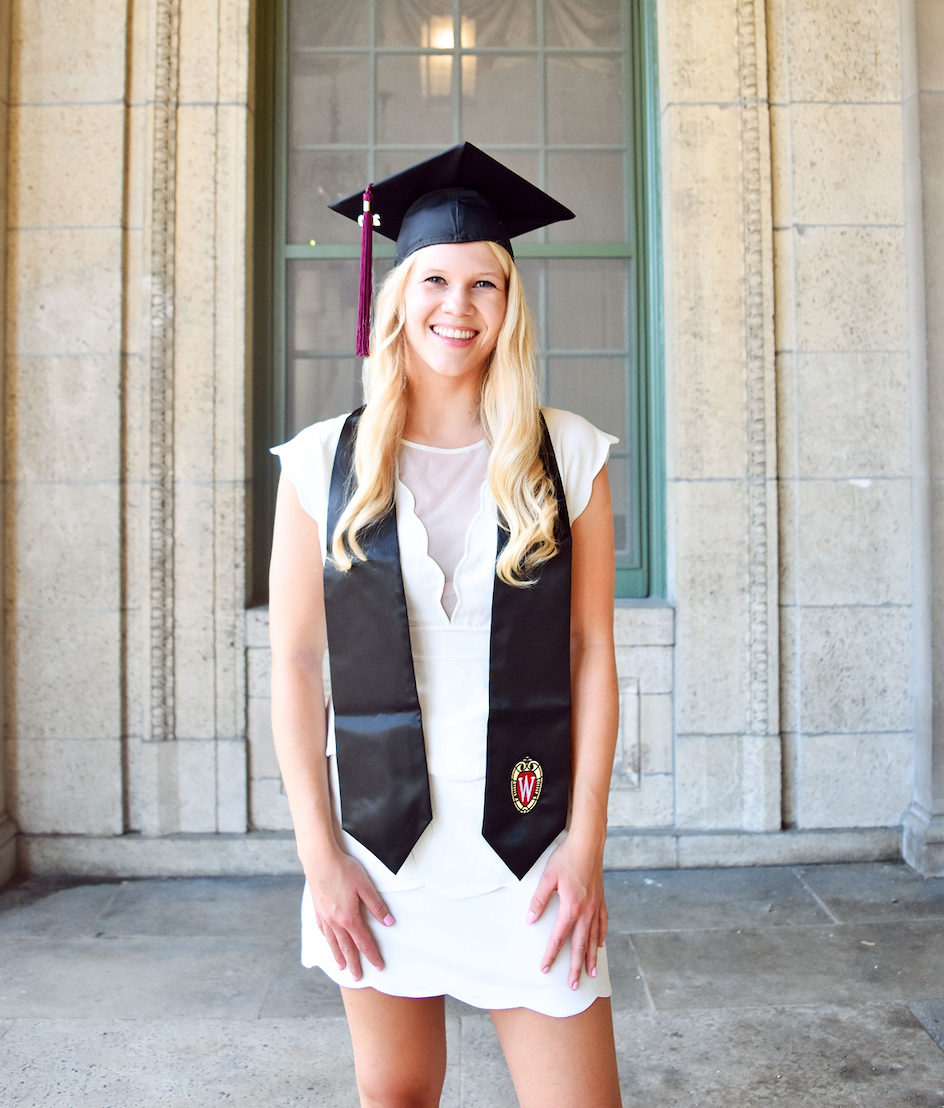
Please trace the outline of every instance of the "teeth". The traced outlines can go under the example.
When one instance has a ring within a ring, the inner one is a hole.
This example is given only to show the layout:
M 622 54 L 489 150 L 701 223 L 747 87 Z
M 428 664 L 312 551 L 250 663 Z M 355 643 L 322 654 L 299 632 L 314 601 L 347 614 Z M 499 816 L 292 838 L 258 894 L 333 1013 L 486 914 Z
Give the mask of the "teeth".
M 447 337 L 453 339 L 470 339 L 477 333 L 473 330 L 460 330 L 448 328 L 440 326 L 433 326 L 432 329 L 435 333 L 443 337 Z

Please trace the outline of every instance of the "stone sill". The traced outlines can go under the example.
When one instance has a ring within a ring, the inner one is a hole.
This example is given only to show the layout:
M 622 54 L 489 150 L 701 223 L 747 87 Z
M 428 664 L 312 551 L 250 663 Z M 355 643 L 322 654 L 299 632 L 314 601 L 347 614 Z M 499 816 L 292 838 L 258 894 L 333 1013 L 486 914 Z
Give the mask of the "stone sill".
M 74 876 L 120 878 L 155 877 L 302 875 L 291 832 L 255 832 L 246 834 L 183 834 L 151 839 L 140 836 L 95 837 L 60 835 L 21 835 L 18 840 L 19 871 L 35 876 Z M 616 870 L 698 868 L 901 860 L 901 827 L 880 827 L 773 832 L 646 830 L 616 828 L 609 830 L 605 855 L 605 869 Z

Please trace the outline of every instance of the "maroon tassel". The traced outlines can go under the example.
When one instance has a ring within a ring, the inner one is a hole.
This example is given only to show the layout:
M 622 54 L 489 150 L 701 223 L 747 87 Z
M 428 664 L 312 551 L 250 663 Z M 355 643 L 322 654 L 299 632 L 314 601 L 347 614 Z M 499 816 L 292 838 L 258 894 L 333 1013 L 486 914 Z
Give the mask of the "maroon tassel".
M 369 347 L 372 292 L 372 246 L 373 216 L 371 210 L 372 188 L 369 184 L 363 194 L 363 214 L 360 221 L 362 225 L 358 317 L 356 340 L 356 357 L 368 357 L 370 352 Z

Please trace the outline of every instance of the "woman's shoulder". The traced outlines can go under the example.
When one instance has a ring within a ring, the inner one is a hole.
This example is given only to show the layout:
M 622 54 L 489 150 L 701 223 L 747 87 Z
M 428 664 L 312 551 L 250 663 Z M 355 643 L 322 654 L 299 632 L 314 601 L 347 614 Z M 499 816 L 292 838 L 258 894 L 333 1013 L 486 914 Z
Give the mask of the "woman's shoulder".
M 577 518 L 589 503 L 594 478 L 605 464 L 610 447 L 619 442 L 617 438 L 601 430 L 585 418 L 573 412 L 551 408 L 542 408 L 563 484 L 571 521 Z
M 279 456 L 283 472 L 295 487 L 304 508 L 317 520 L 324 514 L 334 457 L 341 432 L 349 413 L 344 413 L 336 417 L 314 423 L 298 432 L 290 441 L 270 449 L 272 454 Z

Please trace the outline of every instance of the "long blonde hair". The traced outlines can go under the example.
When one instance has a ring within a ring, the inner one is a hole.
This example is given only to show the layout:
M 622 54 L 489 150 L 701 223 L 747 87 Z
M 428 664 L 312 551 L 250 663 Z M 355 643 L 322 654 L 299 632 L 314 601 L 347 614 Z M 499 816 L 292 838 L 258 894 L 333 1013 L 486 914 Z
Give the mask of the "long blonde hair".
M 487 478 L 509 538 L 495 566 L 498 578 L 514 586 L 531 585 L 533 571 L 557 552 L 553 531 L 557 513 L 556 493 L 539 455 L 542 434 L 535 354 L 534 328 L 518 272 L 510 254 L 496 243 L 485 242 L 501 266 L 507 284 L 506 314 L 484 375 L 480 401 L 480 419 L 486 439 L 491 446 Z M 363 533 L 386 513 L 394 501 L 397 459 L 407 411 L 407 342 L 405 332 L 405 289 L 413 264 L 409 258 L 387 274 L 377 297 L 371 351 L 364 370 L 365 407 L 357 429 L 354 456 L 355 490 L 337 524 L 331 543 L 331 557 L 341 569 L 348 572 L 355 560 L 367 560 L 360 542 Z

